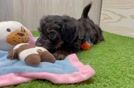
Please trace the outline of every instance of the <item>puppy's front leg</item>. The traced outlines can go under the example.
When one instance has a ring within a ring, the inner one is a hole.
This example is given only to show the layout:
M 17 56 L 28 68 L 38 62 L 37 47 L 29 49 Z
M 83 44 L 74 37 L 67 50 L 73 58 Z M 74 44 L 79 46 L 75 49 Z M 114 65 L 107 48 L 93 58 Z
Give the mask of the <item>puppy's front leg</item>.
M 58 51 L 54 53 L 53 54 L 57 60 L 64 60 L 65 58 L 69 53 L 64 51 L 60 51 L 62 50 Z

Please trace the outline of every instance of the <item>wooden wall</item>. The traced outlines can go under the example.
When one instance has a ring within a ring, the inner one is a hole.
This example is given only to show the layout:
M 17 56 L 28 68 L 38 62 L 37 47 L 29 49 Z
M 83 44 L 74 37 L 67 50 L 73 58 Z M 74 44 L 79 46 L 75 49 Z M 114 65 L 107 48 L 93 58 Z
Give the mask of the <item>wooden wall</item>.
M 134 37 L 134 0 L 103 0 L 102 9 L 101 23 L 101 27 L 102 27 L 104 31 L 106 31 L 114 33 L 123 35 L 127 36 Z
M 13 20 L 13 4 L 12 0 L 0 0 L 0 21 L 7 20 Z
M 82 11 L 84 7 L 85 6 L 89 3 L 90 3 L 91 0 L 0 0 L 0 21 L 10 20 L 14 20 L 19 21 L 25 25 L 32 30 L 36 30 L 39 24 L 39 20 L 40 20 L 42 16 L 47 15 L 68 15 L 72 16 L 76 18 L 79 18 L 81 15 Z M 100 14 L 101 0 L 93 0 L 93 5 L 92 9 L 90 13 L 91 18 L 98 24 L 99 22 Z

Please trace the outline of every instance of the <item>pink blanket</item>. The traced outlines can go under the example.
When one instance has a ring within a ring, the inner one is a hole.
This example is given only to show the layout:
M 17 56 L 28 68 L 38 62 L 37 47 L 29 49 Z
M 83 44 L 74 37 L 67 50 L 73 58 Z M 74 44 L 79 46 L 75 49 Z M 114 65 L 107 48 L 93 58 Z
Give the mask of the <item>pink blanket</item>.
M 76 68 L 78 69 L 78 71 L 70 73 L 56 74 L 57 73 L 43 72 L 21 72 L 11 73 L 3 75 L 0 75 L 0 87 L 5 86 L 19 84 L 25 82 L 27 82 L 31 80 L 39 79 L 43 79 L 48 80 L 56 84 L 64 84 L 77 83 L 90 79 L 95 73 L 94 69 L 89 65 L 85 65 L 79 61 L 78 56 L 77 58 L 76 54 L 72 54 L 70 55 L 65 59 L 68 59 L 71 64 Z

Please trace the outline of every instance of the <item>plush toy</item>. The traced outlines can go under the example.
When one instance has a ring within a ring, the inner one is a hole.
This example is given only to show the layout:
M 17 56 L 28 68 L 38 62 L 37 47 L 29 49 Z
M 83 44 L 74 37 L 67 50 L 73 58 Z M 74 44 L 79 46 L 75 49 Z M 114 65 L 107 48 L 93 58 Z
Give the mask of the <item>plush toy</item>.
M 3 22 L 0 22 L 0 50 L 8 50 L 13 46 L 20 43 L 29 43 L 27 42 L 31 43 L 34 43 L 34 41 L 33 37 L 31 33 L 25 26 L 20 23 L 16 21 L 7 21 Z
M 28 43 L 21 43 L 19 44 L 18 44 L 15 46 L 10 50 L 9 49 L 8 58 L 11 59 L 18 59 L 24 62 L 28 65 L 32 66 L 36 66 L 40 64 L 40 62 L 45 62 L 43 61 L 54 63 L 55 61 L 55 57 L 48 51 L 44 48 L 43 47 L 39 47 L 32 45 Z

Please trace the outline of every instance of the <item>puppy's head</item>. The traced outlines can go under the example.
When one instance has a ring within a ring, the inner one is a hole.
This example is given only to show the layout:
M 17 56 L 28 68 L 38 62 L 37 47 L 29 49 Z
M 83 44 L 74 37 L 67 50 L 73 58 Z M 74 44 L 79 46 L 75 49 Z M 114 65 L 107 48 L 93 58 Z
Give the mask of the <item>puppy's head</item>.
M 73 45 L 72 44 L 75 40 L 77 36 L 77 21 L 73 18 L 66 16 L 46 16 L 48 17 L 43 17 L 40 22 L 40 29 L 39 27 L 40 36 L 37 40 L 36 45 L 45 47 L 47 49 L 51 52 L 55 52 L 57 50 L 62 48 L 65 44 L 69 46 L 67 47 L 72 47 L 69 45 Z

